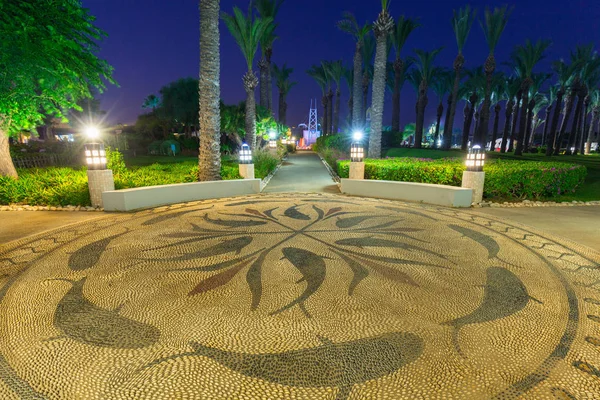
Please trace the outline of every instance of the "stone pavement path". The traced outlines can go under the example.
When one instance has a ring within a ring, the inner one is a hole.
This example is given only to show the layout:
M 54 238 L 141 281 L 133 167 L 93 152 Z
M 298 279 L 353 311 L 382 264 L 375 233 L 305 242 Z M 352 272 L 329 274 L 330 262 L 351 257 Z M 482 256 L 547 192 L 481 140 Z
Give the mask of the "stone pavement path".
M 0 399 L 302 399 L 311 400 L 382 399 L 600 399 L 600 253 L 515 223 L 464 210 L 338 195 L 293 193 L 247 196 L 240 198 L 202 201 L 98 218 L 0 246 Z
M 291 192 L 304 192 L 315 193 L 319 192 L 330 193 L 339 193 L 339 189 L 336 183 L 331 177 L 328 171 L 316 153 L 308 151 L 299 151 L 290 155 L 265 188 L 262 193 Z

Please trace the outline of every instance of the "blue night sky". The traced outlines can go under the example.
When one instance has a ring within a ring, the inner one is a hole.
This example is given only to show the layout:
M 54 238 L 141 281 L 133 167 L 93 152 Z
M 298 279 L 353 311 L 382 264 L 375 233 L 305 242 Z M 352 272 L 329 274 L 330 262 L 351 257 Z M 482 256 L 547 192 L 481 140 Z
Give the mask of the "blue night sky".
M 83 0 L 83 4 L 97 17 L 97 25 L 108 33 L 109 37 L 102 42 L 100 56 L 115 67 L 114 75 L 120 87 L 110 86 L 102 96 L 102 108 L 109 111 L 108 123 L 134 123 L 138 114 L 142 113 L 141 105 L 145 97 L 171 81 L 188 76 L 197 77 L 199 69 L 199 25 L 198 0 Z M 307 119 L 310 99 L 321 97 L 320 88 L 304 72 L 312 65 L 321 61 L 342 59 L 347 66 L 351 64 L 355 45 L 352 37 L 338 30 L 335 25 L 344 11 L 354 12 L 360 22 L 375 20 L 380 9 L 380 0 L 285 0 L 278 17 L 279 26 L 277 33 L 279 37 L 274 46 L 273 61 L 278 64 L 286 63 L 295 69 L 293 78 L 300 83 L 292 89 L 288 98 L 288 123 L 295 125 Z M 499 69 L 506 69 L 500 64 L 507 61 L 512 48 L 528 39 L 551 39 L 553 44 L 538 70 L 548 69 L 551 61 L 567 57 L 576 44 L 597 43 L 600 30 L 600 3 L 596 0 L 573 0 L 569 2 L 553 0 L 521 0 L 516 5 L 496 52 Z M 415 48 L 427 50 L 445 47 L 437 59 L 437 65 L 451 68 L 457 49 L 450 21 L 453 10 L 468 3 L 458 0 L 404 1 L 392 0 L 390 9 L 393 16 L 420 17 L 422 26 L 411 35 L 404 49 L 403 57 L 410 56 Z M 246 67 L 241 53 L 225 26 L 221 22 L 221 93 L 224 103 L 236 103 L 245 99 L 241 78 Z M 464 50 L 467 69 L 483 64 L 488 51 L 480 26 L 476 21 Z M 415 97 L 413 88 L 407 83 L 403 88 L 401 124 L 415 121 L 414 103 Z M 231 14 L 234 4 L 245 10 L 249 2 L 240 0 L 221 0 L 221 10 Z M 437 100 L 431 92 L 426 117 L 426 125 L 434 121 Z M 469 3 L 482 14 L 484 6 L 499 6 L 507 3 L 493 1 L 477 0 Z M 348 93 L 345 83 L 342 90 L 342 117 L 346 117 Z M 389 126 L 391 115 L 391 96 L 388 92 L 384 124 Z M 274 94 L 275 110 L 277 110 L 277 93 L 275 89 Z

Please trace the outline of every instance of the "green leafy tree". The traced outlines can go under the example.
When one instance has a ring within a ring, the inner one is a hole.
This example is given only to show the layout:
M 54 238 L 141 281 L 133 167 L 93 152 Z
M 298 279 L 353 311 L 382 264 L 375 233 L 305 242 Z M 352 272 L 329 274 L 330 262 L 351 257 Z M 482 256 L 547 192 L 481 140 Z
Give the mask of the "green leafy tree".
M 143 109 L 149 109 L 154 112 L 160 105 L 161 101 L 159 97 L 153 94 L 151 94 L 145 98 L 143 103 L 142 106 Z
M 355 130 L 364 128 L 361 118 L 363 107 L 363 101 L 361 89 L 362 79 L 362 67 L 363 61 L 362 50 L 365 38 L 371 30 L 371 26 L 367 23 L 361 26 L 357 22 L 356 17 L 351 13 L 347 12 L 343 14 L 343 19 L 337 23 L 337 27 L 341 30 L 353 36 L 356 41 L 355 52 L 353 62 L 353 84 L 352 97 L 353 101 L 352 110 L 352 129 Z
M 196 127 L 199 113 L 199 80 L 192 78 L 184 78 L 173 82 L 160 89 L 160 96 L 162 99 L 160 106 L 157 110 L 163 118 L 168 120 L 179 129 L 183 128 L 185 134 L 189 136 L 191 127 Z
M 260 41 L 265 31 L 273 21 L 270 17 L 264 19 L 253 17 L 252 10 L 248 10 L 247 15 L 244 15 L 238 7 L 234 7 L 234 11 L 233 15 L 229 15 L 224 12 L 222 17 L 229 31 L 234 38 L 240 49 L 246 61 L 248 70 L 243 79 L 244 86 L 247 95 L 246 102 L 246 113 L 245 117 L 246 127 L 246 139 L 251 149 L 255 149 L 257 143 L 256 138 L 256 106 L 254 93 L 258 83 L 258 79 L 252 69 L 255 55 Z
M 107 62 L 97 57 L 98 41 L 107 35 L 93 24 L 94 18 L 78 1 L 42 0 L 4 1 L 0 9 L 0 94 L 0 175 L 18 177 L 9 152 L 8 136 L 16 134 L 22 130 L 30 130 L 42 122 L 45 115 L 65 119 L 65 110 L 81 108 L 76 101 L 93 96 L 89 89 L 94 88 L 101 92 L 105 87 L 105 81 L 113 83 L 112 69 Z
M 389 0 L 381 0 L 382 9 L 373 25 L 373 30 L 376 41 L 376 51 L 374 65 L 372 96 L 371 124 L 368 153 L 370 158 L 381 158 L 381 146 L 385 92 L 385 88 L 388 51 L 388 39 L 394 27 L 394 21 L 389 12 L 388 13 Z

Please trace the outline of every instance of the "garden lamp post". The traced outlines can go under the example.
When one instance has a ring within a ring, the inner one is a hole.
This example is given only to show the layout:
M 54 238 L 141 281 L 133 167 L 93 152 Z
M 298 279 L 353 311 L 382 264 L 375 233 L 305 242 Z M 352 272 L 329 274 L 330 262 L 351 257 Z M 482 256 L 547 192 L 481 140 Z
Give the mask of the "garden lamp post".
M 365 167 L 364 162 L 364 147 L 361 142 L 362 138 L 362 132 L 356 131 L 353 135 L 353 141 L 351 145 L 350 156 L 351 160 L 350 165 L 349 175 L 349 179 L 355 179 L 360 180 L 364 179 L 364 171 Z
M 269 149 L 270 152 L 275 153 L 277 152 L 277 142 L 276 137 L 277 135 L 275 131 L 273 130 L 272 129 L 269 133 L 269 141 L 268 145 Z
M 478 204 L 482 202 L 485 177 L 485 173 L 483 170 L 485 163 L 485 153 L 479 144 L 469 148 L 466 163 L 467 170 L 463 172 L 462 185 L 463 188 L 469 188 L 473 190 L 472 203 Z
M 97 127 L 87 127 L 85 133 L 88 138 L 89 142 L 84 145 L 84 154 L 87 167 L 88 185 L 92 207 L 100 208 L 103 207 L 102 192 L 111 191 L 115 190 L 114 181 L 112 170 L 107 169 L 107 161 L 105 149 L 103 144 L 99 142 L 100 133 Z
M 252 158 L 252 153 L 249 146 L 244 143 L 241 148 L 239 155 L 239 170 L 240 176 L 245 179 L 255 179 L 254 166 Z

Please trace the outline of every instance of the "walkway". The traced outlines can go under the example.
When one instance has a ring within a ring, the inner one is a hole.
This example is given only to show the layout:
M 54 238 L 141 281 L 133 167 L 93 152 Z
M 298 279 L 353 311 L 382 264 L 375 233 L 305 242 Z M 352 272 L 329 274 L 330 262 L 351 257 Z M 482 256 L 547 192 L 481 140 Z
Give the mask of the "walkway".
M 308 151 L 299 151 L 289 155 L 287 160 L 273 177 L 263 191 L 263 193 L 292 192 L 319 193 L 339 193 L 339 188 L 316 153 Z
M 256 195 L 235 199 L 210 200 L 110 216 L 76 224 L 0 247 L 0 398 L 49 399 L 291 399 L 324 400 L 369 399 L 569 399 L 600 398 L 600 253 L 541 232 L 471 211 L 337 195 L 296 193 Z M 302 154 L 291 158 L 292 163 L 315 159 L 313 155 Z

